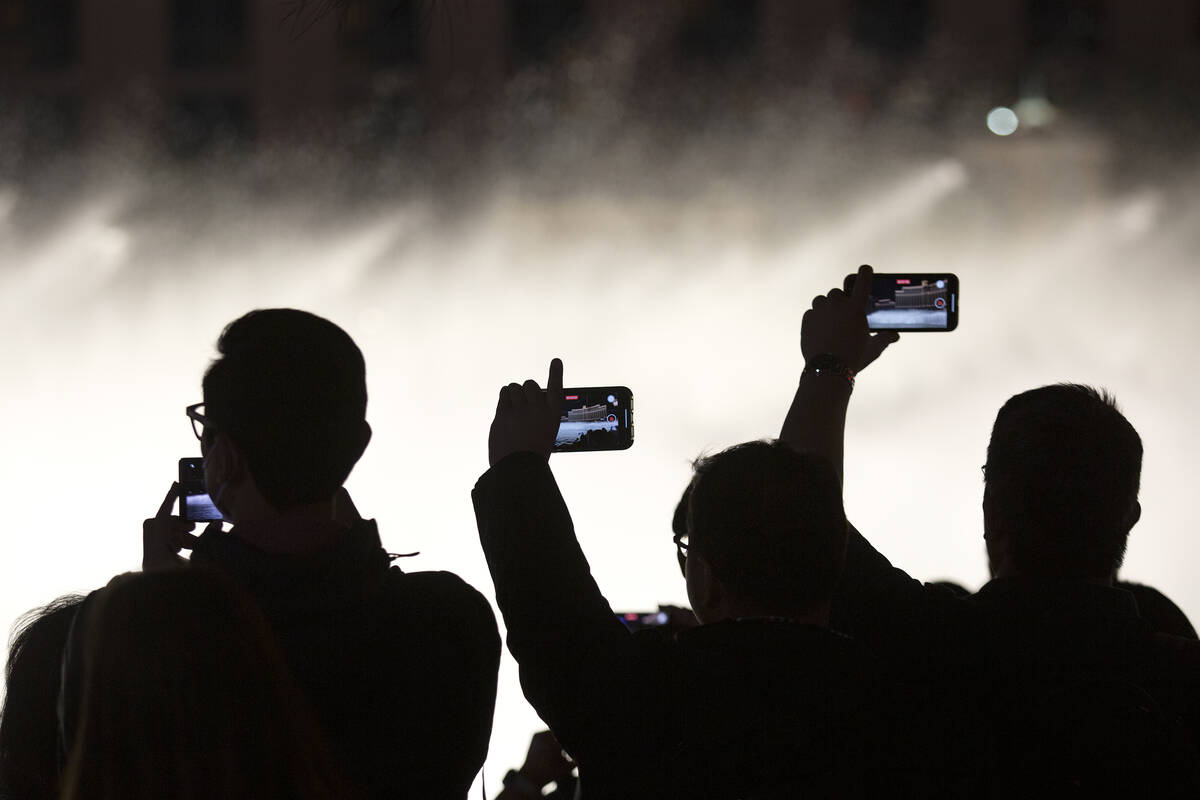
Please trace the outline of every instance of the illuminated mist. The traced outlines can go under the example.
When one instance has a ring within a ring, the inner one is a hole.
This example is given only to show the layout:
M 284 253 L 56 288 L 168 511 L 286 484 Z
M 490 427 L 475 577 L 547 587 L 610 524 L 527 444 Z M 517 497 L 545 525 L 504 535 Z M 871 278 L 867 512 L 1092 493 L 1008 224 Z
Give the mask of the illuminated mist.
M 347 180 L 376 168 L 335 153 L 275 153 L 187 168 L 137 161 L 129 150 L 65 164 L 40 181 L 0 186 L 0 316 L 5 344 L 0 382 L 0 472 L 7 531 L 0 577 L 0 619 L 8 620 L 67 591 L 86 591 L 140 564 L 140 521 L 155 511 L 174 476 L 176 459 L 199 452 L 183 409 L 200 398 L 199 381 L 223 325 L 253 307 L 294 306 L 328 316 L 349 330 L 366 354 L 373 442 L 347 484 L 364 514 L 376 517 L 389 550 L 422 552 L 405 569 L 451 569 L 491 596 L 491 583 L 479 550 L 468 492 L 486 465 L 486 436 L 499 385 L 531 376 L 543 381 L 550 357 L 564 357 L 568 385 L 625 384 L 635 395 L 637 441 L 630 452 L 556 456 L 552 462 L 598 581 L 617 610 L 687 602 L 670 541 L 670 515 L 697 454 L 777 432 L 799 375 L 799 318 L 810 301 L 866 261 L 882 271 L 954 270 L 962 281 L 962 317 L 957 333 L 907 335 L 860 378 L 853 400 L 847 451 L 846 507 L 853 521 L 897 564 L 924 579 L 952 578 L 974 588 L 986 580 L 980 508 L 985 447 L 994 412 L 1014 392 L 1064 379 L 1111 389 L 1144 439 L 1143 515 L 1131 538 L 1125 577 L 1158 586 L 1194 616 L 1200 615 L 1195 458 L 1197 271 L 1200 172 L 1194 159 L 1148 178 L 1109 179 L 1117 148 L 1099 130 L 1067 123 L 1045 136 L 989 135 L 984 103 L 966 126 L 933 138 L 881 123 L 858 128 L 833 111 L 783 106 L 678 139 L 619 125 L 603 97 L 521 147 L 511 129 L 501 145 L 464 163 L 448 189 L 418 169 Z M 521 696 L 514 662 L 505 654 L 488 776 L 491 793 L 506 769 L 518 765 L 538 720 Z

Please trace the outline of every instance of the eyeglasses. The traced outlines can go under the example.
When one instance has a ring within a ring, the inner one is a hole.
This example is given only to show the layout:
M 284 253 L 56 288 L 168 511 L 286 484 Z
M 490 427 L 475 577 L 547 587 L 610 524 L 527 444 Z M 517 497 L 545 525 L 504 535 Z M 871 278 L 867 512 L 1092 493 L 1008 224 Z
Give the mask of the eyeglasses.
M 688 545 L 688 534 L 674 534 L 673 540 L 677 548 L 677 558 L 681 573 L 686 579 L 686 564 Z
M 191 405 L 186 408 L 186 414 L 190 418 L 193 430 L 196 437 L 203 442 L 203 438 L 206 427 L 211 425 L 203 412 L 205 403 L 201 402 L 196 404 Z

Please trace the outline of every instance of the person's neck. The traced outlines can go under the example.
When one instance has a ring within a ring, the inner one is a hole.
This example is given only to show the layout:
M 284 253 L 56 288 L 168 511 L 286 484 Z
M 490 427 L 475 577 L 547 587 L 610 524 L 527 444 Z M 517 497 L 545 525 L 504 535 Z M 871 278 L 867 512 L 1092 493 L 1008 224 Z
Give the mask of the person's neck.
M 234 518 L 237 525 L 253 525 L 270 524 L 278 522 L 300 522 L 310 520 L 333 520 L 333 500 L 329 499 L 314 503 L 296 506 L 281 511 L 264 502 L 250 504 L 246 507 L 237 509 Z
M 1077 584 L 1082 583 L 1112 588 L 1113 584 L 1112 575 L 1098 576 L 1074 575 L 1050 575 L 1042 573 L 1031 573 L 1020 570 L 1001 567 L 994 572 L 994 578 L 1067 583 Z
M 323 501 L 279 511 L 272 509 L 237 517 L 231 533 L 257 549 L 275 555 L 309 555 L 334 547 L 348 527 L 333 519 L 332 501 Z

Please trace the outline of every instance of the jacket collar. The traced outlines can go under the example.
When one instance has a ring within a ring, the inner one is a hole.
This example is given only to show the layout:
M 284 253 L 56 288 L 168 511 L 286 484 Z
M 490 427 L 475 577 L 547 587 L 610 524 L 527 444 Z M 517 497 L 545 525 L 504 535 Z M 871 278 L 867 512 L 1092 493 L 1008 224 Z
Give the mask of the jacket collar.
M 246 538 L 238 535 L 240 525 L 228 532 L 212 531 L 201 534 L 192 552 L 192 561 L 199 565 L 210 565 L 228 574 L 258 599 L 265 609 L 284 608 L 298 610 L 357 604 L 382 585 L 389 570 L 390 558 L 382 547 L 375 520 L 364 520 L 349 528 L 341 527 L 327 539 L 324 548 L 305 553 L 271 553 L 260 548 Z M 285 525 L 270 531 L 271 537 L 283 537 L 289 533 Z M 311 534 L 310 529 L 296 531 L 301 535 Z

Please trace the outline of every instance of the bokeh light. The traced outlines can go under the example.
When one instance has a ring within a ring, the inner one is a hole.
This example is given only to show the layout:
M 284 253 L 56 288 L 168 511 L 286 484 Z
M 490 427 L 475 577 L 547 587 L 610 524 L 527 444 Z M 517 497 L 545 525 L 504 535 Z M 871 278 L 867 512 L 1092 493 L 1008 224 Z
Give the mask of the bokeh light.
M 1012 134 L 1018 129 L 1019 121 L 1016 113 L 1008 107 L 995 107 L 987 114 L 987 126 L 991 132 L 999 136 L 1007 136 Z

